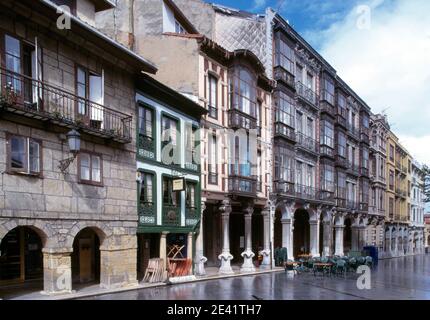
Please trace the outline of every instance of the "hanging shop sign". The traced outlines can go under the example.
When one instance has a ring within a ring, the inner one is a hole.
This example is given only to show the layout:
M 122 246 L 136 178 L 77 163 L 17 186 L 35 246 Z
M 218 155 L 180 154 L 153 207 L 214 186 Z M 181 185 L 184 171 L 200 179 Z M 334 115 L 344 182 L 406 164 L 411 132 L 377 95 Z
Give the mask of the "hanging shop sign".
M 185 178 L 174 178 L 173 181 L 173 191 L 176 192 L 185 191 Z

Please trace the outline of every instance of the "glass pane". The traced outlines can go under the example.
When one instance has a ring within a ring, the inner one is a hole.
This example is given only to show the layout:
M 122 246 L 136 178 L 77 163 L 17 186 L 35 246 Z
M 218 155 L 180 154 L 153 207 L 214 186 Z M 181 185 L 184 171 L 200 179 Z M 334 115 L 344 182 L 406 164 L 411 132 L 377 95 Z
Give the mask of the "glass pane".
M 19 40 L 8 35 L 5 35 L 5 52 L 9 54 L 18 57 L 20 57 L 21 53 L 20 42 Z
M 101 180 L 101 160 L 99 156 L 92 156 L 92 180 L 96 182 L 100 182 Z
M 86 84 L 86 73 L 82 68 L 78 68 L 77 77 L 78 83 L 82 84 Z
M 39 143 L 34 141 L 30 141 L 29 148 L 29 159 L 30 169 L 29 167 L 30 172 L 34 172 L 36 173 L 40 172 L 40 147 Z
M 102 104 L 103 102 L 102 89 L 102 77 L 98 75 L 91 74 L 89 78 L 90 82 L 89 91 L 89 100 L 98 104 Z
M 153 175 L 151 174 L 145 174 L 146 193 L 146 201 L 149 202 L 153 202 L 153 185 L 152 187 L 153 181 Z
M 81 177 L 79 177 L 83 180 L 90 180 L 90 155 L 84 153 L 80 155 L 80 159 L 81 163 L 80 162 Z
M 25 153 L 26 155 L 25 148 L 25 138 L 21 137 L 12 137 L 10 141 L 11 145 L 11 167 L 15 169 L 25 169 Z

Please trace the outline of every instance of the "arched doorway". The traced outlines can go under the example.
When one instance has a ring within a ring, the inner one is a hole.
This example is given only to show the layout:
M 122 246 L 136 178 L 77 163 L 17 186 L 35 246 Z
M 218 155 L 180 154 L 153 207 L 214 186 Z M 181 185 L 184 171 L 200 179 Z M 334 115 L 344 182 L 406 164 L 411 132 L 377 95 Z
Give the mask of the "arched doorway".
M 33 229 L 29 227 L 16 227 L 16 228 L 7 233 L 5 237 L 2 240 L 0 246 L 0 284 L 32 282 L 36 284 L 35 290 L 43 289 L 43 256 L 42 252 L 43 244 L 42 240 L 38 233 Z
M 306 210 L 302 209 L 298 209 L 295 213 L 294 218 L 294 228 L 293 247 L 294 257 L 297 257 L 302 254 L 310 254 L 310 233 L 309 214 Z
M 351 251 L 352 247 L 352 230 L 351 228 L 352 222 L 350 218 L 346 218 L 345 220 L 344 237 L 343 241 L 344 245 L 344 254 L 347 255 Z
M 72 282 L 77 285 L 88 284 L 95 284 L 100 283 L 100 239 L 96 232 L 91 228 L 85 228 L 76 235 L 73 245 L 72 262 Z
M 282 248 L 282 236 L 283 238 L 282 231 L 282 221 L 281 223 L 282 217 L 282 210 L 279 208 L 277 208 L 275 212 L 274 223 L 274 241 L 273 245 L 274 249 L 278 248 Z

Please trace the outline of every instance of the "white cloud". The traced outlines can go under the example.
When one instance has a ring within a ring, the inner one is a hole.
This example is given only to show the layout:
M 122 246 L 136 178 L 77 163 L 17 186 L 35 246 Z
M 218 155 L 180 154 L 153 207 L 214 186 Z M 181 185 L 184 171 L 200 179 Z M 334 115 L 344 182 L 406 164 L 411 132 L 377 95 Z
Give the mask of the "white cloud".
M 260 9 L 265 7 L 267 2 L 267 0 L 253 0 L 253 5 L 252 10 Z
M 405 1 L 401 0 L 374 0 L 366 3 L 371 9 L 370 29 L 357 28 L 357 21 L 364 16 L 358 14 L 356 7 L 342 20 L 334 24 L 327 30 L 314 32 L 307 35 L 314 39 L 319 39 L 320 52 L 336 69 L 341 77 L 365 100 L 375 113 L 386 110 L 393 130 L 399 137 L 405 139 L 405 144 L 411 154 L 416 155 L 421 162 L 430 163 L 430 24 L 428 15 L 430 11 L 430 1 L 426 0 Z

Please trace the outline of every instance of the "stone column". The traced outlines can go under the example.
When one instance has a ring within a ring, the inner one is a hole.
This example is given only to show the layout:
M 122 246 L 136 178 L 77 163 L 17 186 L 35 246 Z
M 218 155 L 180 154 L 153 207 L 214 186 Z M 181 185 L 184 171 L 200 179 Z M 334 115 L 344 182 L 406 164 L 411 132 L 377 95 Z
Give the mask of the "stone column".
M 167 238 L 166 240 L 167 234 L 170 232 L 162 232 L 160 238 L 160 246 L 159 250 L 160 254 L 159 255 L 162 260 L 163 258 L 163 270 L 166 270 L 167 268 Z
M 344 255 L 343 238 L 344 226 L 342 225 L 336 225 L 334 226 L 335 230 L 335 255 L 339 256 L 343 256 Z
M 262 269 L 270 269 L 271 265 L 270 256 L 271 258 L 270 239 L 270 230 L 271 228 L 270 223 L 271 213 L 270 208 L 265 207 L 262 212 L 263 216 L 264 226 L 264 249 L 259 253 L 263 256 L 263 260 L 261 266 Z
M 366 236 L 366 226 L 360 226 L 359 229 L 359 239 L 358 244 L 359 248 L 358 252 L 359 251 L 363 250 L 363 247 L 366 246 L 366 241 L 367 243 Z
M 59 294 L 72 293 L 72 280 L 71 257 L 71 250 L 60 250 L 62 251 L 47 249 L 43 249 L 43 267 L 44 289 L 41 293 L 48 295 L 55 295 Z
M 332 226 L 330 221 L 324 221 L 323 224 L 323 256 L 329 256 L 331 255 L 332 239 Z
M 231 211 L 231 206 L 229 200 L 224 200 L 220 208 L 222 220 L 223 244 L 222 253 L 218 257 L 219 260 L 221 260 L 221 266 L 219 270 L 219 274 L 232 274 L 234 273 L 231 267 L 231 261 L 233 257 L 230 252 L 229 233 L 229 218 Z
M 315 220 L 313 221 L 309 221 L 310 227 L 310 254 L 314 257 L 318 257 L 320 256 L 319 251 L 319 220 Z
M 281 219 L 282 227 L 282 247 L 287 248 L 288 259 L 293 260 L 294 260 L 293 251 L 293 228 L 292 219 Z
M 245 233 L 245 251 L 240 254 L 244 258 L 244 262 L 241 267 L 240 272 L 255 272 L 255 267 L 253 263 L 253 257 L 256 255 L 252 251 L 252 215 L 254 210 L 252 206 L 248 206 L 244 211 Z
M 203 236 L 203 226 L 204 212 L 206 208 L 206 205 L 204 201 L 202 201 L 201 206 L 200 228 L 196 240 L 196 244 L 195 265 L 195 274 L 199 276 L 203 276 L 206 275 L 205 268 L 205 266 L 204 266 L 207 261 L 207 259 L 204 255 Z

